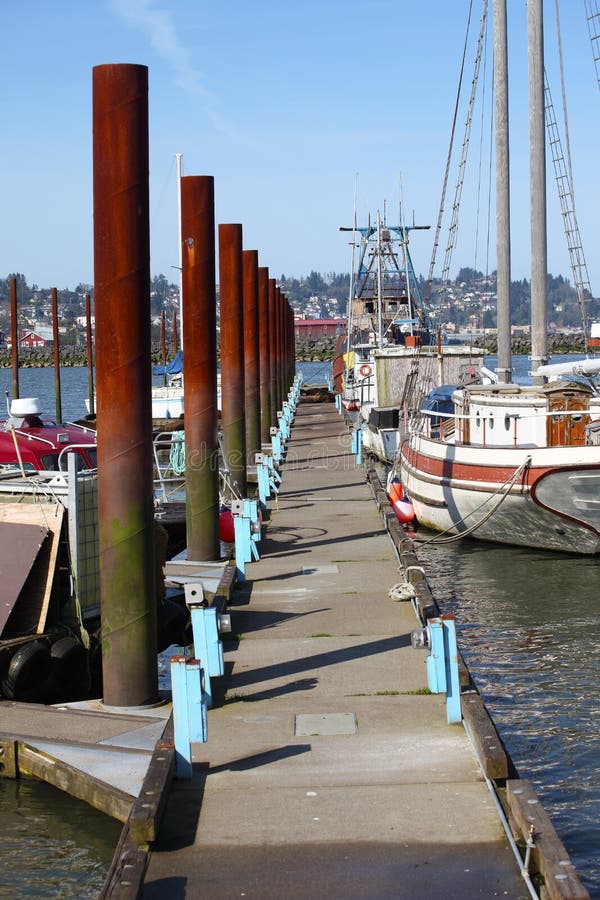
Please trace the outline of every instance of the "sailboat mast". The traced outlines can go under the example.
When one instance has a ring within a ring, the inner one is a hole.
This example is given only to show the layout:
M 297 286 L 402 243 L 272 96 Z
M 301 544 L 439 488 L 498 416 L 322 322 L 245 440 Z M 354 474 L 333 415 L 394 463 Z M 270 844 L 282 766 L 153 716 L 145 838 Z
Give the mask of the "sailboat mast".
M 377 329 L 378 327 L 377 344 L 378 348 L 382 348 L 383 344 L 383 315 L 382 278 L 382 254 L 381 231 L 381 222 L 379 212 L 377 212 L 376 224 L 377 234 L 377 314 L 378 320 Z
M 543 0 L 527 0 L 530 130 L 530 187 L 531 209 L 531 332 L 532 345 L 531 362 L 533 372 L 547 361 L 547 247 L 546 224 L 546 167 L 545 134 L 544 73 L 543 13 Z M 533 376 L 533 384 L 544 384 L 544 376 Z
M 497 252 L 497 335 L 498 359 L 497 374 L 500 382 L 512 382 L 511 327 L 511 302 L 510 295 L 511 273 L 510 216 L 510 169 L 509 146 L 508 93 L 508 65 L 506 0 L 494 0 L 494 82 L 495 116 L 496 180 L 496 230 Z
M 177 191 L 178 227 L 178 246 L 179 250 L 178 257 L 179 279 L 179 326 L 181 338 L 181 345 L 183 345 L 183 258 L 182 235 L 181 187 L 182 167 L 182 153 L 176 153 Z

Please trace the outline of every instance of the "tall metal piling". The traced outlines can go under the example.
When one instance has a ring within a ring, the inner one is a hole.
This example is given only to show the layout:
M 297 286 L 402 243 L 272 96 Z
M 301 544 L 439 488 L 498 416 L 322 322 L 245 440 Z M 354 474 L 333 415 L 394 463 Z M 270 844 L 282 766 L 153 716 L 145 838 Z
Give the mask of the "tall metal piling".
M 294 310 L 288 302 L 287 338 L 288 346 L 288 388 L 291 388 L 295 375 L 295 367 L 296 363 L 295 358 L 295 340 L 294 317 Z
M 91 314 L 91 298 L 89 293 L 86 293 L 85 298 L 86 334 L 87 365 L 88 371 L 88 389 L 89 413 L 91 417 L 95 417 L 94 360 L 92 335 Z
M 187 555 L 189 560 L 206 561 L 218 559 L 220 555 L 219 526 L 219 459 L 218 436 L 215 254 L 214 180 L 213 176 L 185 176 L 181 178 L 183 328 L 182 343 L 184 355 L 184 422 L 186 449 L 186 505 Z
M 11 319 L 11 357 L 12 379 L 12 399 L 19 399 L 19 346 L 18 323 L 17 284 L 16 276 L 12 276 L 9 281 Z
M 244 316 L 242 250 L 242 226 L 238 224 L 220 224 L 219 229 L 220 340 L 221 390 L 221 425 L 224 460 L 233 486 L 237 488 L 243 497 L 247 495 L 244 345 Z
M 55 414 L 57 423 L 62 423 L 61 383 L 60 372 L 60 345 L 58 321 L 58 313 L 57 288 L 51 288 L 51 302 L 53 333 L 53 352 L 54 370 L 55 392 Z
M 278 383 L 279 387 L 279 400 L 278 409 L 282 409 L 283 405 L 283 401 L 286 395 L 285 374 L 285 355 L 284 338 L 285 328 L 284 324 L 285 320 L 285 295 L 278 288 L 278 295 L 279 299 L 278 306 L 278 339 L 279 361 Z
M 277 351 L 276 336 L 277 332 L 276 321 L 277 297 L 277 288 L 275 279 L 269 279 L 268 306 L 269 372 L 269 378 L 271 401 L 271 405 L 270 409 L 271 417 L 270 423 L 271 427 L 276 427 L 278 423 L 277 415 L 278 405 L 277 374 Z
M 275 382 L 276 410 L 282 410 L 281 398 L 282 394 L 281 387 L 281 292 L 280 288 L 276 286 L 275 291 L 275 304 L 274 308 L 275 314 Z
M 248 465 L 253 465 L 256 453 L 261 452 L 260 425 L 260 390 L 258 280 L 258 250 L 243 250 L 242 255 L 242 263 L 243 277 L 244 367 L 246 438 L 246 459 Z
M 112 64 L 93 68 L 94 275 L 95 279 L 99 534 L 104 704 L 117 707 L 144 706 L 157 699 L 157 638 L 152 455 L 151 380 L 148 104 L 148 69 L 142 65 Z
M 166 321 L 165 310 L 163 309 L 161 313 L 161 361 L 163 369 L 163 382 L 166 386 L 167 381 L 166 364 L 167 366 L 166 336 Z
M 269 340 L 269 267 L 258 267 L 258 297 L 259 319 L 259 366 L 260 388 L 261 416 L 260 436 L 262 445 L 270 444 L 271 408 L 270 359 Z

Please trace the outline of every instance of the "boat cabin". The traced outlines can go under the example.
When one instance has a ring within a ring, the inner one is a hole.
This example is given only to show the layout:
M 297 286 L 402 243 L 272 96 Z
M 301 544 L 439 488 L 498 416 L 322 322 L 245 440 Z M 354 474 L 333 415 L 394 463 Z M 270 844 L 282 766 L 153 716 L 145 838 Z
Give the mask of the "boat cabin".
M 47 471 L 67 471 L 67 454 L 74 452 L 77 456 L 77 467 L 80 471 L 96 469 L 97 465 L 96 433 L 91 429 L 71 423 L 58 425 L 55 423 L 41 418 L 42 413 L 38 398 L 13 399 L 10 407 L 8 420 L 0 422 L 0 468 L 17 468 L 28 472 Z
M 475 385 L 455 391 L 452 397 L 455 415 L 453 425 L 456 443 L 478 446 L 519 447 L 579 446 L 590 443 L 590 425 L 600 420 L 600 396 L 593 391 L 592 387 L 582 383 L 554 381 L 544 386 L 523 386 L 512 384 Z

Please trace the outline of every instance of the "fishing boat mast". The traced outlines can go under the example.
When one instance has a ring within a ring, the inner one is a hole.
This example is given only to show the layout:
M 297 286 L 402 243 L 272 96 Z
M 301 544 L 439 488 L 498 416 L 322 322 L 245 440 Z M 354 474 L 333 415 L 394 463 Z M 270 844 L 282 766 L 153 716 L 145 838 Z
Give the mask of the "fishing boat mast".
M 546 167 L 545 134 L 544 69 L 543 18 L 543 0 L 527 0 L 528 59 L 529 71 L 530 149 L 531 254 L 531 360 L 533 372 L 547 363 L 547 246 L 546 223 Z M 533 384 L 543 385 L 546 379 L 543 375 L 533 375 Z
M 510 206 L 510 170 L 509 147 L 507 29 L 506 0 L 494 0 L 494 105 L 496 164 L 496 231 L 497 253 L 497 350 L 498 356 L 497 375 L 499 381 L 509 383 L 512 379 L 511 328 L 511 311 L 510 288 L 511 279 Z

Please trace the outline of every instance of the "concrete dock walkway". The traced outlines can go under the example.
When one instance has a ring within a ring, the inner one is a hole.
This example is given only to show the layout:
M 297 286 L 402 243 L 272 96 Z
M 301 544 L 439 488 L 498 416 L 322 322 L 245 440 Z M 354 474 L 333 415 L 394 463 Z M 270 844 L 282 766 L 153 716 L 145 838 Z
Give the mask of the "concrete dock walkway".
M 445 696 L 428 694 L 424 651 L 412 649 L 409 636 L 418 623 L 411 604 L 391 600 L 388 590 L 400 580 L 396 550 L 384 528 L 371 492 L 350 451 L 350 436 L 332 403 L 299 405 L 284 467 L 284 479 L 257 562 L 248 565 L 246 582 L 235 589 L 230 608 L 234 640 L 225 643 L 227 672 L 214 708 L 209 711 L 209 743 L 194 746 L 195 773 L 192 781 L 174 781 L 157 842 L 153 846 L 142 892 L 143 898 L 247 898 L 394 897 L 421 898 L 528 897 L 492 797 L 463 726 L 446 724 Z

